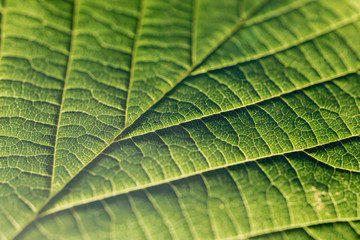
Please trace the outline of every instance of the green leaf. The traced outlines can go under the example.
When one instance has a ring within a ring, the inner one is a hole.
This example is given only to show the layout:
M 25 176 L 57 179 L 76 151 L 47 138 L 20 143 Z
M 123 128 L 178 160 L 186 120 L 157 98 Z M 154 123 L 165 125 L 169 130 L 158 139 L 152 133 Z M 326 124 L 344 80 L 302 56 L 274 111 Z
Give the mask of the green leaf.
M 0 239 L 335 239 L 357 239 L 360 235 L 360 75 L 360 2 L 356 0 L 329 1 L 325 0 L 133 0 L 37 0 L 7 0 L 1 2 L 0 117 Z

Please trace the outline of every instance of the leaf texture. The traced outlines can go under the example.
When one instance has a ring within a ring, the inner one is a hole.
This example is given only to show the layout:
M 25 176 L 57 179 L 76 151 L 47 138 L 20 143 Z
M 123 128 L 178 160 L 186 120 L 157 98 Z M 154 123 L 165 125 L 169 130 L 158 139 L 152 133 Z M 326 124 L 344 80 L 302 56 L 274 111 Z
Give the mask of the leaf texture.
M 0 103 L 0 239 L 333 239 L 357 239 L 360 235 L 359 197 L 360 167 L 360 43 L 360 3 L 355 0 L 328 1 L 324 0 L 185 0 L 103 0 L 47 0 L 25 1 L 6 0 L 1 2 Z

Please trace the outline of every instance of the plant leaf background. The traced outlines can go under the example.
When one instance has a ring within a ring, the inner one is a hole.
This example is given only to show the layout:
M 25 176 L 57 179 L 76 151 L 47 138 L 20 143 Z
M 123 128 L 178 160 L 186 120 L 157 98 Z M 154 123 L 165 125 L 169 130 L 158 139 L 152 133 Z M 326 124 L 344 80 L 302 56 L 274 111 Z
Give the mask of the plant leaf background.
M 120 0 L 6 0 L 1 2 L 0 93 L 0 239 L 297 239 L 358 239 L 360 234 L 360 54 L 360 1 L 355 0 Z

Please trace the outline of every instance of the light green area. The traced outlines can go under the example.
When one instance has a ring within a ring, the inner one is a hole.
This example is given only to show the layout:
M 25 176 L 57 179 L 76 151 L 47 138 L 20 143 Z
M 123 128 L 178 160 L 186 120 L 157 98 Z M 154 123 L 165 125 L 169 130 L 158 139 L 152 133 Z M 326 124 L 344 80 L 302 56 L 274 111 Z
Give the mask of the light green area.
M 360 237 L 360 43 L 360 2 L 353 0 L 228 0 L 224 1 L 206 0 L 102 0 L 7 0 L 1 2 L 0 87 L 0 239 L 290 239 L 356 239 Z

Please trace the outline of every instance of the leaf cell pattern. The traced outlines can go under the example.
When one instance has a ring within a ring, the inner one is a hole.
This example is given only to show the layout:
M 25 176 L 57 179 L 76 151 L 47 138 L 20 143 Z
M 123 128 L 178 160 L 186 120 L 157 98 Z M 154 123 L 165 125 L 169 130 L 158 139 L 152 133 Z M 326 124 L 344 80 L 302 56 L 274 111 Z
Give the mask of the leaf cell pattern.
M 360 2 L 356 0 L 329 1 L 325 0 L 170 0 L 102 0 L 36 0 L 30 1 L 2 0 L 1 4 L 0 93 L 0 239 L 332 239 L 357 239 L 360 235 L 360 76 Z

